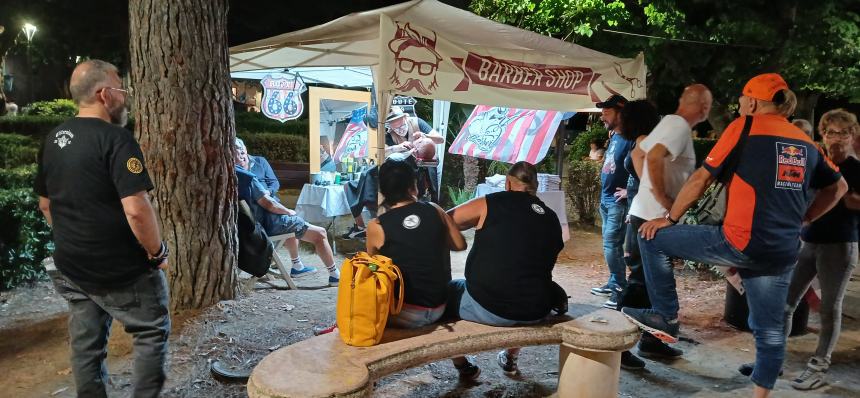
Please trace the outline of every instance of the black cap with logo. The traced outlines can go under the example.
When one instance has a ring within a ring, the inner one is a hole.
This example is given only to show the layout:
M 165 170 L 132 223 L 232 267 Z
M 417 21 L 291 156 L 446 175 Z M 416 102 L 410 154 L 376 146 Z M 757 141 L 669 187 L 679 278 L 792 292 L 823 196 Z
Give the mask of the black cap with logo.
M 613 95 L 605 101 L 594 104 L 598 108 L 621 108 L 625 106 L 628 101 L 625 97 L 615 94 L 617 95 Z

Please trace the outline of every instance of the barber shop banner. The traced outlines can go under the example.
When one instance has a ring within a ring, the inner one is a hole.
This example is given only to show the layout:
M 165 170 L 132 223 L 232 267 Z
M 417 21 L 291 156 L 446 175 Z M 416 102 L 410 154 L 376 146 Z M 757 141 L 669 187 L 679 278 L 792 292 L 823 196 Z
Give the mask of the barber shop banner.
M 349 121 L 344 132 L 339 141 L 333 156 L 336 162 L 342 162 L 346 157 L 363 158 L 367 156 L 369 150 L 367 136 L 368 129 L 364 121 L 367 112 L 367 108 L 353 110 Z
M 633 59 L 595 57 L 584 47 L 582 57 L 549 57 L 528 51 L 460 45 L 447 40 L 431 29 L 406 22 L 394 21 L 385 15 L 381 15 L 381 39 L 383 47 L 380 56 L 380 74 L 379 85 L 381 89 L 401 94 L 474 104 L 503 102 L 513 108 L 531 108 L 555 110 L 573 110 L 590 107 L 616 93 L 631 99 L 645 98 L 645 68 L 643 54 Z
M 449 153 L 505 162 L 511 164 L 520 161 L 526 161 L 532 164 L 537 164 L 545 158 L 563 116 L 563 112 L 494 107 L 479 104 L 473 111 L 449 149 Z

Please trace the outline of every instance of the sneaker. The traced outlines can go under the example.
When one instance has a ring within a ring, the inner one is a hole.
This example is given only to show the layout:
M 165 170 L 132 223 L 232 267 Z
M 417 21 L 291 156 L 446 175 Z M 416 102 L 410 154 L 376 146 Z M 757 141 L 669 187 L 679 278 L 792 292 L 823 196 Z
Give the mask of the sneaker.
M 472 381 L 476 380 L 479 376 L 481 372 L 480 368 L 467 358 L 467 363 L 459 366 L 455 366 L 455 369 L 458 371 L 460 380 L 468 381 Z
M 819 388 L 828 384 L 826 378 L 826 371 L 817 370 L 810 367 L 807 367 L 798 377 L 791 381 L 791 386 L 798 390 L 813 390 Z
M 740 365 L 738 369 L 737 368 L 738 372 L 745 376 L 750 376 L 752 373 L 754 369 L 754 363 L 746 363 L 741 365 Z M 783 375 L 783 371 L 781 368 L 778 376 L 782 376 Z
M 677 343 L 679 332 L 679 322 L 669 323 L 662 316 L 651 309 L 636 309 L 628 307 L 624 307 L 621 311 L 628 319 L 641 328 L 655 337 L 666 343 Z
M 684 354 L 682 350 L 672 347 L 647 333 L 644 333 L 638 344 L 638 351 L 639 355 L 648 358 L 671 359 L 675 359 L 680 357 Z
M 609 299 L 603 303 L 603 307 L 614 310 L 618 310 L 618 304 L 622 297 L 623 289 L 617 286 L 612 289 L 612 292 Z
M 338 287 L 339 285 L 339 278 L 335 277 L 330 275 L 328 279 L 328 283 L 330 287 Z
M 509 377 L 513 377 L 519 375 L 519 370 L 517 364 L 517 357 L 509 355 L 506 350 L 501 350 L 497 355 L 497 362 L 500 367 L 505 375 Z
M 605 296 L 607 297 L 611 295 L 613 291 L 613 285 L 612 285 L 608 283 L 601 287 L 595 287 L 590 290 L 591 294 L 599 296 Z
M 344 239 L 349 239 L 362 238 L 366 237 L 366 229 L 359 227 L 355 224 L 344 234 L 340 237 Z
M 290 276 L 293 278 L 299 278 L 316 273 L 318 268 L 306 266 L 299 270 L 292 268 L 291 268 L 290 272 Z
M 646 364 L 644 361 L 629 351 L 623 351 L 621 358 L 621 368 L 627 370 L 641 370 L 645 368 Z

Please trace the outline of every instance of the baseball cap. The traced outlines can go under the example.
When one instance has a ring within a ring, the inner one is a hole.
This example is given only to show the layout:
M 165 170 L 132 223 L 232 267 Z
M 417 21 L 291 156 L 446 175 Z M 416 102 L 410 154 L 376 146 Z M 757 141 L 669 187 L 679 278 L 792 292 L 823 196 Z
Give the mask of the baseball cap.
M 626 98 L 620 95 L 616 94 L 611 96 L 605 101 L 594 104 L 598 108 L 621 108 L 625 106 L 628 101 Z
M 388 115 L 387 114 L 386 122 L 390 122 L 397 119 L 408 116 L 402 109 L 401 107 L 397 106 L 392 106 L 390 111 Z
M 779 74 L 775 73 L 766 73 L 755 76 L 747 82 L 743 89 L 742 94 L 749 97 L 765 101 L 773 101 L 774 95 L 781 90 L 789 88 L 787 84 Z

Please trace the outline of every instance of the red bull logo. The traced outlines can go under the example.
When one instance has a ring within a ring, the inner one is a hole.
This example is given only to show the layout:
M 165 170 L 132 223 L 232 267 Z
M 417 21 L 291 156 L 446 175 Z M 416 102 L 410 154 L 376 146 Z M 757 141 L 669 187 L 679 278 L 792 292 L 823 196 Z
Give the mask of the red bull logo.
M 777 172 L 775 184 L 775 188 L 794 190 L 802 190 L 805 179 L 806 171 L 805 167 L 807 160 L 807 146 L 777 142 Z
M 784 147 L 781 152 L 783 154 L 788 156 L 795 157 L 801 154 L 802 152 L 801 150 L 796 147 L 792 145 L 793 146 Z

